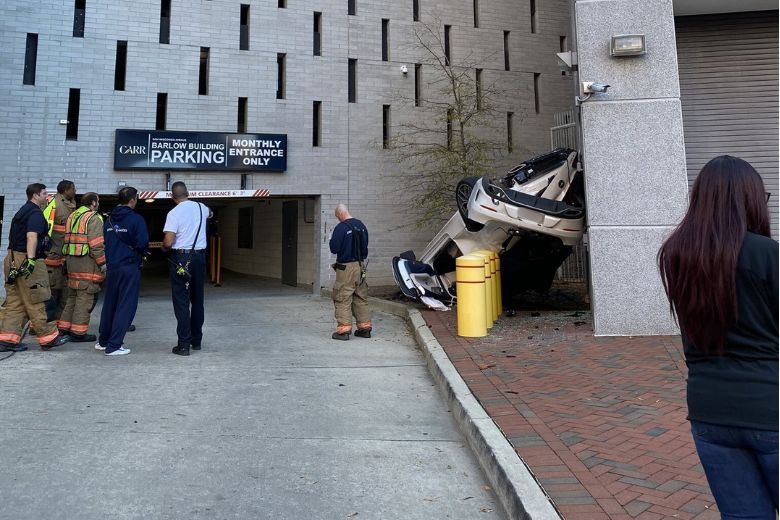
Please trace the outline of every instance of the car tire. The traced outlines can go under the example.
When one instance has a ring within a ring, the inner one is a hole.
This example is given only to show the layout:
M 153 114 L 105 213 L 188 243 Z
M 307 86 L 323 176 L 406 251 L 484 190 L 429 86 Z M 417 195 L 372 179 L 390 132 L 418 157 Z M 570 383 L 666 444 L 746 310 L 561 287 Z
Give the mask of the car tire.
M 467 230 L 473 232 L 481 230 L 484 226 L 483 224 L 473 221 L 468 218 L 468 202 L 471 195 L 476 184 L 480 178 L 478 177 L 467 177 L 458 182 L 456 189 L 456 205 Z

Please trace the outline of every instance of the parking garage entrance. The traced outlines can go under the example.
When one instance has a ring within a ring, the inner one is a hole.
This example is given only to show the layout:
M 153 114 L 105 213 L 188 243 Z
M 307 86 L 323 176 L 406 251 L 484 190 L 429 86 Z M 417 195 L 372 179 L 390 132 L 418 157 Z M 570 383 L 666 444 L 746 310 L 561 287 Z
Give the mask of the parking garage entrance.
M 314 209 L 317 201 L 315 196 L 270 196 L 267 190 L 190 190 L 190 199 L 206 204 L 214 213 L 207 226 L 208 257 L 207 278 L 215 286 L 230 288 L 262 287 L 267 289 L 284 286 L 312 289 L 318 268 L 315 247 Z M 151 255 L 144 269 L 144 289 L 154 290 L 158 282 L 167 287 L 167 256 L 162 252 L 163 230 L 167 214 L 175 205 L 168 192 L 140 191 L 136 210 L 145 220 L 149 231 Z M 118 204 L 117 196 L 113 195 L 101 195 L 101 212 L 108 213 Z

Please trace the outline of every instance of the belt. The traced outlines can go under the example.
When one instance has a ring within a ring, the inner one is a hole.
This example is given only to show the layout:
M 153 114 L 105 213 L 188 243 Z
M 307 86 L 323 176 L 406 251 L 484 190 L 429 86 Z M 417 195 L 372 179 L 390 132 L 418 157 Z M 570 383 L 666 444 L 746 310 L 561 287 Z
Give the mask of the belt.
M 176 253 L 185 254 L 186 254 L 190 253 L 191 249 L 173 249 L 172 251 Z M 205 252 L 205 249 L 195 249 L 194 248 L 193 253 L 201 253 Z

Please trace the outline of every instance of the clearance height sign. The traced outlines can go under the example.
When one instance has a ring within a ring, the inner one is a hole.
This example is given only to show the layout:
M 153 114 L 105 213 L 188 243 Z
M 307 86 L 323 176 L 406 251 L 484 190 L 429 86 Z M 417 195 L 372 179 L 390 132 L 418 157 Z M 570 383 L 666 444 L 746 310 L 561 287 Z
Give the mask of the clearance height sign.
M 135 170 L 140 169 L 169 170 L 250 171 L 265 171 L 282 172 L 286 170 L 287 148 L 287 134 L 238 134 L 207 132 L 190 132 L 127 130 L 117 129 L 115 135 L 114 168 L 118 170 Z

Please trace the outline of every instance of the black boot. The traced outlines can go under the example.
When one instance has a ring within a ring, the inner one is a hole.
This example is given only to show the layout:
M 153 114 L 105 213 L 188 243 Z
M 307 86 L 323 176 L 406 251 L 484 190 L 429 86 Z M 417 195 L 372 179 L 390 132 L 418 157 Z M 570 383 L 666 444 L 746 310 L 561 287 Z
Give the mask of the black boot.
M 177 347 L 173 347 L 172 352 L 174 354 L 184 356 L 188 356 L 190 355 L 190 351 L 189 347 L 175 346 Z
M 341 333 L 335 332 L 332 335 L 332 339 L 345 341 L 350 339 L 350 332 Z
M 354 334 L 356 337 L 367 338 L 371 338 L 371 334 L 372 328 L 368 328 L 364 329 L 357 329 Z
M 61 333 L 56 336 L 54 340 L 46 344 L 42 344 L 41 347 L 42 350 L 50 350 L 51 348 L 60 346 L 69 341 L 70 337 L 66 334 Z
M 0 344 L 0 352 L 21 352 L 27 350 L 27 348 L 24 344 L 18 343 L 20 344 L 15 344 L 8 342 L 2 341 Z

